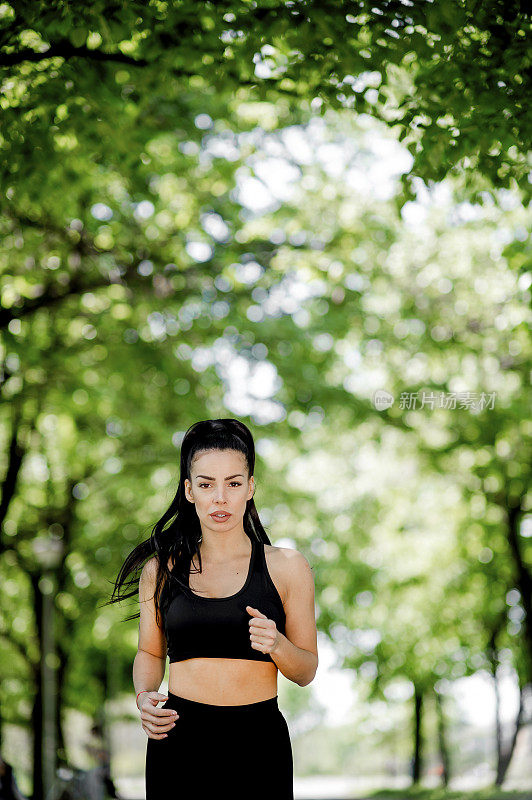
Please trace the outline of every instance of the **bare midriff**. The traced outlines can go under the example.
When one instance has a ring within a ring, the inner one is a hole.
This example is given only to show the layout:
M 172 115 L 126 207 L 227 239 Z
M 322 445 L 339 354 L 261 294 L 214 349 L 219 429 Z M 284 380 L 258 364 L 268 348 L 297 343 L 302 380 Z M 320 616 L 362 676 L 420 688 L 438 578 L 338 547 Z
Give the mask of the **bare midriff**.
M 256 661 L 240 659 L 198 657 L 170 663 L 169 668 L 169 691 L 173 694 L 195 701 L 217 705 L 241 705 L 269 699 L 277 695 L 277 679 L 278 669 L 274 662 Z
M 241 705 L 270 699 L 277 695 L 277 682 L 278 668 L 274 662 L 212 657 L 198 657 L 169 663 L 169 691 L 173 694 L 195 701 L 217 705 Z M 284 588 L 276 567 L 274 555 L 276 548 L 267 545 L 265 554 L 269 571 L 284 603 Z M 231 587 L 217 585 L 207 566 L 205 575 L 216 595 L 222 596 L 232 594 L 240 588 L 243 579 L 239 578 L 240 586 Z M 247 572 L 248 562 L 239 564 L 241 572 Z

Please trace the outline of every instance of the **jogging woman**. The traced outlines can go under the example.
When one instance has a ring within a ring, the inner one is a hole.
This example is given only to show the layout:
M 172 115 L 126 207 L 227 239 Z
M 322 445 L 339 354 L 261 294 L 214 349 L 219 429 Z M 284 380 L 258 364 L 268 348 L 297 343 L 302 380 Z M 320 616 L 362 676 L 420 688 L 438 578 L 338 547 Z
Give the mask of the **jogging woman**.
M 253 503 L 255 452 L 251 431 L 235 418 L 200 421 L 187 430 L 181 445 L 179 486 L 171 505 L 154 527 L 150 539 L 138 546 L 125 561 L 114 590 L 149 556 L 141 571 L 139 583 L 140 618 L 138 651 L 133 663 L 133 679 L 142 727 L 148 737 L 145 764 L 146 800 L 204 800 L 225 797 L 235 800 L 293 800 L 293 758 L 288 726 L 278 705 L 277 672 L 303 687 L 313 680 L 318 664 L 313 577 L 307 559 L 295 549 L 271 546 Z M 169 695 L 158 693 L 169 655 Z

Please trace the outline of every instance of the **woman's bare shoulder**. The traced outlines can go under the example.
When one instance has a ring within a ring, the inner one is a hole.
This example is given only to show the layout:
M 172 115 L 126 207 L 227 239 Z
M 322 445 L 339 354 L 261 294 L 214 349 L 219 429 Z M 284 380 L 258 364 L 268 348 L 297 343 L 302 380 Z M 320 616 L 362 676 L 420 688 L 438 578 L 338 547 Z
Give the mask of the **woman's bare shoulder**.
M 287 597 L 288 587 L 290 584 L 290 576 L 296 571 L 310 569 L 309 563 L 305 556 L 296 549 L 265 544 L 265 556 L 269 573 L 279 593 L 284 604 Z
M 293 567 L 305 563 L 310 567 L 309 563 L 305 556 L 299 551 L 294 548 L 276 546 L 265 544 L 265 552 L 278 562 L 281 566 L 285 566 Z

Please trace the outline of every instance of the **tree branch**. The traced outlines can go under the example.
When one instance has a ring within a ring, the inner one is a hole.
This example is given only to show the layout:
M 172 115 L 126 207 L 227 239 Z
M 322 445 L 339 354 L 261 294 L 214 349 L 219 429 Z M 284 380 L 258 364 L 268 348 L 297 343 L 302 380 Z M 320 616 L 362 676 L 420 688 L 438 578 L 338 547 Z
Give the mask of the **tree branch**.
M 0 530 L 7 515 L 10 504 L 15 495 L 20 471 L 25 453 L 25 448 L 21 446 L 19 441 L 20 425 L 22 417 L 20 410 L 16 407 L 13 419 L 8 449 L 8 461 L 5 473 L 0 489 Z M 0 554 L 3 550 L 3 544 L 0 540 Z
M 17 65 L 26 61 L 37 62 L 52 58 L 59 57 L 68 60 L 74 57 L 78 57 L 100 62 L 113 61 L 130 65 L 144 67 L 154 64 L 143 58 L 136 59 L 121 52 L 107 52 L 97 49 L 91 49 L 85 46 L 76 47 L 68 40 L 61 40 L 51 45 L 46 51 L 39 52 L 29 48 L 10 53 L 0 52 L 0 67 Z M 220 67 L 224 69 L 227 75 L 240 85 L 249 88 L 258 88 L 260 84 L 270 87 L 278 93 L 301 100 L 306 95 L 293 90 L 279 87 L 279 78 L 246 79 L 229 69 L 226 62 L 220 62 Z M 179 77 L 191 77 L 197 75 L 196 71 L 173 68 L 170 72 Z
M 39 52 L 29 48 L 9 53 L 0 53 L 0 66 L 12 66 L 26 61 L 39 62 L 51 58 L 60 57 L 67 60 L 73 57 L 87 58 L 99 61 L 114 61 L 135 66 L 148 66 L 149 62 L 144 59 L 137 59 L 120 52 L 111 53 L 96 49 L 91 49 L 85 46 L 75 47 L 70 41 L 65 39 L 52 44 L 45 52 Z
M 0 630 L 0 637 L 6 640 L 17 652 L 21 657 L 24 662 L 28 662 L 27 648 L 22 643 L 15 639 L 11 632 L 6 630 Z

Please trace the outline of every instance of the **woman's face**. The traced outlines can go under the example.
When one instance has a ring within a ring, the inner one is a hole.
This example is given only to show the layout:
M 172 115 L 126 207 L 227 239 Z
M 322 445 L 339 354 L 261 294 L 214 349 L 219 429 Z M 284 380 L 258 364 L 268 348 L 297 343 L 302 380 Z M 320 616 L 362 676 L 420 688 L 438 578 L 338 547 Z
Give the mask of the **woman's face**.
M 191 480 L 185 479 L 185 493 L 188 500 L 194 503 L 201 525 L 213 531 L 220 529 L 226 531 L 242 524 L 247 502 L 254 494 L 254 480 L 252 475 L 248 480 L 246 461 L 243 453 L 233 450 L 211 450 L 199 453 L 193 461 L 191 467 Z M 225 518 L 212 516 L 217 512 L 226 514 Z

